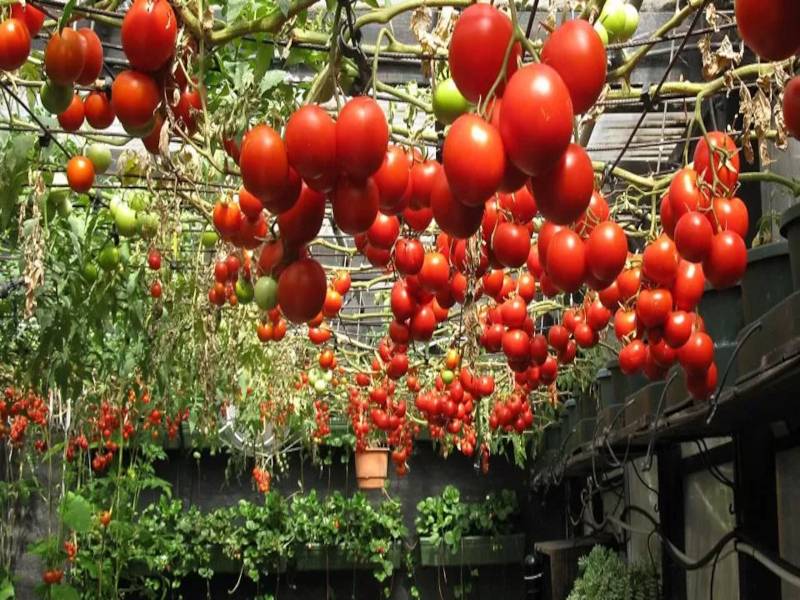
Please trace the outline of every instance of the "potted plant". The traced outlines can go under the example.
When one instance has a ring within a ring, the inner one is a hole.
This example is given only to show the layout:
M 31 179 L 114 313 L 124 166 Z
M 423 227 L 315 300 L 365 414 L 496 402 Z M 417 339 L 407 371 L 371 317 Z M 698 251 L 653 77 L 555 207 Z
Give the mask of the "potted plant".
M 800 291 L 800 203 L 792 206 L 784 212 L 781 219 L 780 230 L 782 236 L 787 239 L 792 274 L 793 286 L 795 291 Z
M 516 520 L 518 516 L 518 505 L 515 493 L 510 490 L 489 493 L 482 502 L 462 502 L 458 489 L 448 485 L 439 496 L 432 496 L 421 501 L 417 506 L 418 513 L 415 522 L 420 541 L 420 557 L 422 566 L 485 565 L 520 563 L 525 552 L 525 537 L 523 533 L 514 533 Z
M 589 554 L 579 559 L 578 563 L 580 575 L 574 582 L 574 586 L 567 600 L 628 600 L 632 598 L 639 600 L 658 600 L 660 592 L 658 578 L 654 569 L 635 565 L 627 565 L 616 551 L 601 546 L 595 546 Z

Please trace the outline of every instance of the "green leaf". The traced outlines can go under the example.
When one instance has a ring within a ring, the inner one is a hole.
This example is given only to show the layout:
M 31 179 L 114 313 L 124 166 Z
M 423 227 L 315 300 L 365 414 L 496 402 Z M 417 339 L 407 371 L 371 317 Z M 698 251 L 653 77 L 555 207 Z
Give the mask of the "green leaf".
M 274 46 L 270 43 L 259 43 L 256 54 L 254 72 L 254 77 L 256 81 L 259 81 L 265 74 L 271 62 L 274 51 Z
M 9 579 L 4 579 L 0 585 L 0 600 L 10 600 L 15 598 L 15 592 L 13 582 Z
M 77 3 L 77 0 L 68 0 L 65 4 L 60 18 L 58 24 L 58 28 L 59 32 L 65 27 L 69 24 L 72 13 Z
M 264 93 L 268 91 L 287 80 L 288 74 L 286 71 L 280 70 L 271 70 L 266 72 L 260 82 L 259 87 L 260 91 Z
M 61 514 L 63 523 L 68 527 L 78 533 L 86 533 L 91 529 L 93 512 L 91 504 L 87 500 L 81 496 L 69 491 L 63 502 Z
M 51 600 L 80 600 L 80 597 L 76 589 L 67 584 L 59 584 L 51 586 L 50 595 Z

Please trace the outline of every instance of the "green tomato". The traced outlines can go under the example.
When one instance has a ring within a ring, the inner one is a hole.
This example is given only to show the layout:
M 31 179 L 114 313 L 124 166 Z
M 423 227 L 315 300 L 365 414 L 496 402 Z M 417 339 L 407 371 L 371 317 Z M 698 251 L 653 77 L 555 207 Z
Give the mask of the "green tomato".
M 215 231 L 207 230 L 202 233 L 201 238 L 201 243 L 204 248 L 213 248 L 219 240 L 219 235 Z
M 112 161 L 112 155 L 109 147 L 104 144 L 94 143 L 89 145 L 86 151 L 86 155 L 92 163 L 97 174 L 104 174 L 110 166 Z
M 120 263 L 121 262 L 123 266 L 129 264 L 130 260 L 130 246 L 126 241 L 122 241 L 119 246 Z
M 308 371 L 308 378 L 309 382 L 313 385 L 321 378 L 321 374 L 318 369 L 315 368 Z
M 143 138 L 148 136 L 153 130 L 155 126 L 156 122 L 155 116 L 148 121 L 148 122 L 143 125 L 139 127 L 133 127 L 127 126 L 123 124 L 123 128 L 130 136 L 139 138 Z
M 455 377 L 454 371 L 448 369 L 444 369 L 440 373 L 442 380 L 446 385 L 452 383 Z
M 258 307 L 263 310 L 269 310 L 273 308 L 277 305 L 277 282 L 271 277 L 265 276 L 258 279 L 254 288 L 254 298 Z
M 626 16 L 623 0 L 608 0 L 604 6 L 600 16 L 600 22 L 606 29 L 611 40 L 616 39 L 621 35 L 625 28 Z
M 41 89 L 40 98 L 43 106 L 50 114 L 57 115 L 65 111 L 69 106 L 72 101 L 74 94 L 72 86 L 62 86 L 47 80 Z
M 317 393 L 323 393 L 327 388 L 328 384 L 326 380 L 322 379 L 318 379 L 313 383 L 314 388 Z
M 635 6 L 626 3 L 623 8 L 625 16 L 625 24 L 620 36 L 621 41 L 627 41 L 635 34 L 639 24 L 639 13 Z
M 323 373 L 323 379 L 327 382 L 333 381 L 332 380 L 333 376 L 333 372 L 330 370 L 325 370 Z
M 97 264 L 93 263 L 86 263 L 83 268 L 83 275 L 85 279 L 91 283 L 96 281 L 98 277 L 99 273 Z
M 247 304 L 253 301 L 254 295 L 254 288 L 251 282 L 241 278 L 239 278 L 235 285 L 235 293 L 240 304 Z
M 113 212 L 114 220 L 120 235 L 127 237 L 135 236 L 138 232 L 137 221 L 137 213 L 125 203 L 119 203 Z
M 159 220 L 157 214 L 146 212 L 139 212 L 137 215 L 137 225 L 139 233 L 143 239 L 152 239 L 157 234 L 159 227 Z
M 130 198 L 129 203 L 131 208 L 138 212 L 146 210 L 149 204 L 148 197 L 143 193 L 134 193 Z
M 48 213 L 57 212 L 62 217 L 67 218 L 71 212 L 72 208 L 71 202 L 69 198 L 70 194 L 70 190 L 64 189 L 58 189 L 50 192 L 46 200 L 46 208 Z
M 118 267 L 121 261 L 120 252 L 118 248 L 112 244 L 107 244 L 100 252 L 97 257 L 97 262 L 102 269 L 106 271 L 110 271 Z
M 598 34 L 604 46 L 607 46 L 609 43 L 609 36 L 608 32 L 601 22 L 597 21 L 594 25 L 594 29 Z
M 451 77 L 440 82 L 436 87 L 434 91 L 432 101 L 434 113 L 437 120 L 446 125 L 451 123 L 470 109 L 470 104 L 457 88 L 456 84 Z

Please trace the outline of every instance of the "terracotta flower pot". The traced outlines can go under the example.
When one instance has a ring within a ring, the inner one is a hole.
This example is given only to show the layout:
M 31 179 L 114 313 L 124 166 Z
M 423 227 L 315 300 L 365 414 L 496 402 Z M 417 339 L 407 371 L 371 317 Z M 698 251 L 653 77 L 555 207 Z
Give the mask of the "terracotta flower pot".
M 388 449 L 384 448 L 368 448 L 362 452 L 356 452 L 355 457 L 355 463 L 357 483 L 360 489 L 379 489 L 383 487 L 387 477 L 388 467 Z

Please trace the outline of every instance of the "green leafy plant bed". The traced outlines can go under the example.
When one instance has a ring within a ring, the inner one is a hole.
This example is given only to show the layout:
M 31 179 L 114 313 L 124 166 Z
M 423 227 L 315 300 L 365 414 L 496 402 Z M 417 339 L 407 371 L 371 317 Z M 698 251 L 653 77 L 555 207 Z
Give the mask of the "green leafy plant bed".
M 294 554 L 294 566 L 297 571 L 307 571 L 366 570 L 381 566 L 385 560 L 395 569 L 401 566 L 403 555 L 403 550 L 401 542 L 395 542 L 385 549 L 377 548 L 375 553 L 381 555 L 381 561 L 373 562 L 369 557 L 359 559 L 350 557 L 338 547 L 313 545 L 297 548 Z
M 423 566 L 482 565 L 519 563 L 524 555 L 525 535 L 514 531 L 519 516 L 517 499 L 514 491 L 508 490 L 488 494 L 482 502 L 462 502 L 458 489 L 448 485 L 440 495 L 427 498 L 419 503 L 416 521 L 417 532 L 420 538 L 420 561 Z
M 627 565 L 617 552 L 602 546 L 595 546 L 589 554 L 579 559 L 580 574 L 567 600 L 656 600 L 660 597 L 658 579 L 654 569 L 635 565 Z
M 461 538 L 459 546 L 455 549 L 447 545 L 441 540 L 436 541 L 432 538 L 420 538 L 420 549 L 421 565 L 426 566 L 446 566 L 465 565 L 476 566 L 521 563 L 525 550 L 525 534 L 518 534 L 502 535 L 494 537 L 488 536 L 469 536 Z

